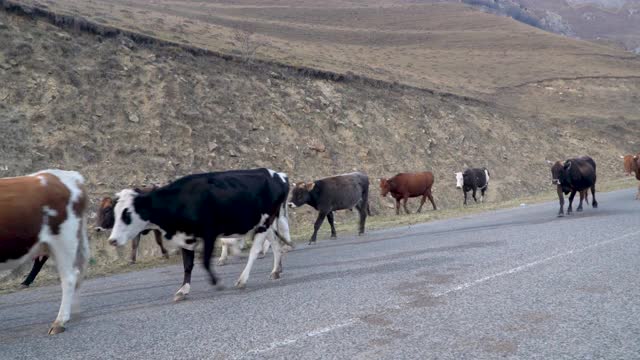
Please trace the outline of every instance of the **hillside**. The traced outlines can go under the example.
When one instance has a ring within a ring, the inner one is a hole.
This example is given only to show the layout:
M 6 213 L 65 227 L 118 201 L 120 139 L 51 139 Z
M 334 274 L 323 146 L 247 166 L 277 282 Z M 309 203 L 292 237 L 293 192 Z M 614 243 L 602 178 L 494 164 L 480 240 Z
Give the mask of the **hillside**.
M 368 57 L 369 51 L 391 54 L 399 49 L 399 34 L 408 34 L 408 44 L 428 33 L 430 48 L 414 42 L 414 51 L 426 51 L 415 56 L 403 82 L 374 81 L 356 77 L 307 76 L 294 67 L 255 61 L 251 62 L 195 51 L 134 36 L 99 34 L 85 20 L 0 12 L 0 168 L 3 176 L 20 175 L 37 169 L 55 167 L 79 170 L 88 178 L 93 206 L 100 197 L 134 184 L 163 183 L 192 172 L 264 166 L 286 171 L 295 182 L 359 169 L 368 173 L 372 180 L 372 208 L 380 215 L 394 212 L 377 194 L 376 178 L 404 171 L 433 170 L 436 176 L 435 195 L 439 208 L 461 207 L 461 195 L 454 187 L 454 172 L 466 166 L 486 166 L 493 172 L 489 201 L 499 201 L 549 189 L 549 171 L 544 160 L 588 153 L 598 161 L 599 177 L 605 180 L 620 176 L 619 154 L 638 148 L 638 61 L 624 53 L 599 45 L 575 41 L 519 25 L 513 21 L 478 12 L 472 14 L 500 21 L 465 25 L 463 19 L 441 17 L 441 28 L 469 26 L 468 30 L 435 30 L 440 24 L 428 24 L 433 30 L 424 30 L 419 20 L 390 24 L 375 16 L 363 22 L 380 29 L 374 36 L 389 36 L 379 48 L 357 43 L 367 31 L 346 30 L 330 42 L 308 40 L 314 32 L 286 33 L 282 41 L 302 63 L 336 71 L 341 69 L 386 80 L 399 69 L 381 61 L 385 71 L 375 74 L 366 62 L 386 58 Z M 218 50 L 237 51 L 236 44 L 224 37 L 232 29 L 210 25 L 207 36 L 223 45 Z M 293 227 L 308 223 L 312 212 L 305 208 L 292 214 Z M 287 53 L 276 53 L 269 44 L 256 58 L 270 55 L 286 63 Z M 190 26 L 179 35 L 193 45 L 199 32 Z M 502 53 L 504 62 L 489 66 L 480 54 L 498 57 Z M 316 21 L 331 17 L 337 25 L 350 21 L 328 14 Z M 362 57 L 345 50 L 353 47 L 362 49 Z M 326 57 L 311 55 L 324 53 L 341 61 L 328 62 Z M 232 13 L 237 5 L 216 4 Z M 406 16 L 432 13 L 403 10 Z M 309 44 L 309 49 L 295 50 L 301 43 Z M 311 18 L 298 27 L 314 26 Z M 495 36 L 492 48 L 484 38 Z M 339 213 L 341 223 L 352 215 Z M 487 66 L 486 73 L 474 67 Z M 53 20 L 66 26 L 52 26 Z M 432 51 L 430 59 L 421 56 Z

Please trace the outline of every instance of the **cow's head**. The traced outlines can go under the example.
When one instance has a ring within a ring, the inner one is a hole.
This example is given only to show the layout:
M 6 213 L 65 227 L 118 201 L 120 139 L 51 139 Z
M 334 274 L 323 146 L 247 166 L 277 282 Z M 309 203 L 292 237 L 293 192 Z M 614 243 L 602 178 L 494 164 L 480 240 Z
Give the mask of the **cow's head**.
M 97 232 L 105 231 L 112 228 L 114 224 L 114 209 L 115 201 L 110 197 L 104 197 L 101 201 L 97 214 L 95 230 Z
M 461 172 L 457 172 L 455 173 L 456 179 L 456 188 L 461 189 L 462 189 L 464 184 L 464 180 L 463 173 Z
M 566 181 L 566 174 L 571 165 L 571 161 L 567 161 L 564 165 L 559 161 L 553 162 L 547 160 L 547 164 L 551 167 L 552 181 L 552 185 L 564 185 Z
M 391 185 L 390 180 L 383 178 L 382 179 L 381 177 L 379 187 L 380 185 L 380 193 L 382 197 L 386 197 L 386 196 L 389 192 L 391 188 Z
M 116 246 L 122 246 L 132 239 L 147 227 L 149 223 L 147 215 L 151 205 L 150 202 L 151 198 L 131 189 L 126 189 L 118 192 L 114 209 L 114 223 L 112 231 L 109 237 L 109 244 Z
M 309 202 L 311 198 L 310 192 L 314 189 L 316 183 L 312 182 L 311 183 L 307 183 L 293 184 L 294 186 L 291 196 L 291 200 L 289 204 L 293 208 L 301 206 Z

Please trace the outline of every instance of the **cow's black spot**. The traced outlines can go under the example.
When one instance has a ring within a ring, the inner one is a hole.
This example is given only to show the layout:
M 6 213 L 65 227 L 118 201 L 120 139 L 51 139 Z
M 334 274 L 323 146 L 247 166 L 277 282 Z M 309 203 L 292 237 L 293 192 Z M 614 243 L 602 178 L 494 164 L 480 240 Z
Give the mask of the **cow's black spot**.
M 128 209 L 126 208 L 125 208 L 122 214 L 122 220 L 126 225 L 130 225 L 132 221 L 131 219 L 131 215 Z
M 185 243 L 190 245 L 195 243 L 196 241 L 196 239 L 194 238 L 189 238 L 191 239 L 187 239 L 185 242 Z

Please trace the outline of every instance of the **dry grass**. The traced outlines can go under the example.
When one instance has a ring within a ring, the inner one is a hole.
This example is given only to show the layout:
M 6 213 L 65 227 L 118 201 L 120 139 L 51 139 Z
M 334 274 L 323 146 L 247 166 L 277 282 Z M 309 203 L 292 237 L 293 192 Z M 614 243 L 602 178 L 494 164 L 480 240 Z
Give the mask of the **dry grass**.
M 255 40 L 263 44 L 255 56 L 295 65 L 301 65 L 344 73 L 349 71 L 374 78 L 405 83 L 416 86 L 475 96 L 482 96 L 525 83 L 555 78 L 606 77 L 639 76 L 640 62 L 622 50 L 554 35 L 522 24 L 508 18 L 487 14 L 459 3 L 409 4 L 397 1 L 360 2 L 332 1 L 320 6 L 311 2 L 290 0 L 278 2 L 248 1 L 230 3 L 225 1 L 155 1 L 133 0 L 121 1 L 49 0 L 45 4 L 54 11 L 82 16 L 128 30 L 153 34 L 157 37 L 230 53 L 238 52 L 241 45 L 233 38 L 238 29 L 256 33 Z M 22 0 L 28 3 L 35 0 Z

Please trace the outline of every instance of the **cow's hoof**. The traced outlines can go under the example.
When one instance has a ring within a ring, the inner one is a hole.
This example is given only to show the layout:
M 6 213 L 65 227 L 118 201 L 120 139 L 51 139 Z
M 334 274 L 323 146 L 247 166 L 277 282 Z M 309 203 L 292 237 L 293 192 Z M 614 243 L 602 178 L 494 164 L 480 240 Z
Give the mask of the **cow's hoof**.
M 360 232 L 359 231 L 358 236 L 364 236 L 364 232 Z
M 307 244 L 309 245 L 313 245 L 316 244 L 316 241 L 311 241 Z
M 185 300 L 187 296 L 187 294 L 180 292 L 179 292 L 174 295 L 174 302 L 179 302 Z
M 280 273 L 278 272 L 273 272 L 272 274 L 271 272 L 270 278 L 271 280 L 275 280 L 280 279 Z
M 226 263 L 226 261 L 224 260 L 218 260 L 216 264 L 218 266 L 224 266 Z
M 128 264 L 131 265 L 135 265 L 136 263 L 136 261 L 129 261 Z
M 257 258 L 260 259 L 264 258 L 266 255 L 267 254 L 259 253 Z
M 166 259 L 169 259 L 170 257 L 168 253 L 163 253 L 163 257 Z
M 560 213 L 556 216 L 559 217 L 564 217 L 564 213 Z
M 337 239 L 337 235 L 333 235 L 333 233 L 330 237 L 330 239 L 335 239 L 333 240 Z
M 584 211 L 583 210 L 582 208 L 579 208 L 575 211 L 580 212 Z
M 54 324 L 49 330 L 48 333 L 50 335 L 54 335 L 59 334 L 65 331 L 65 327 L 63 326 Z
M 242 282 L 239 280 L 235 283 L 235 287 L 239 289 L 244 289 L 246 287 L 246 283 Z
M 29 285 L 27 284 L 20 284 L 19 287 L 19 289 L 25 289 L 29 288 Z
M 594 203 L 593 205 L 592 203 L 592 207 L 595 208 L 593 209 L 598 208 L 598 203 Z
M 221 291 L 225 290 L 225 286 L 221 283 L 217 283 L 219 284 L 215 285 L 215 289 L 218 291 Z

